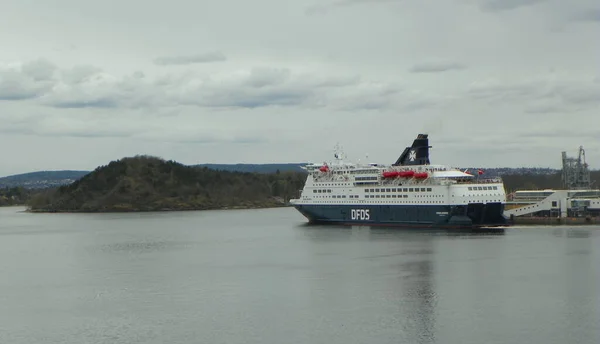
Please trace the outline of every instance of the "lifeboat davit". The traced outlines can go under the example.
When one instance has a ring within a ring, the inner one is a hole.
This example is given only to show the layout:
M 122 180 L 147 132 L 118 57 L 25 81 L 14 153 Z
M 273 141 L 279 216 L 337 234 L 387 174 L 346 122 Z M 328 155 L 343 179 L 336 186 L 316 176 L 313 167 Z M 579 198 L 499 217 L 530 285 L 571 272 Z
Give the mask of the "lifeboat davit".
M 326 165 L 323 166 L 318 169 L 322 172 L 328 172 L 329 170 L 328 166 Z
M 387 172 L 383 172 L 383 174 L 382 174 L 384 178 L 393 178 L 398 176 L 399 174 L 399 172 L 395 171 L 385 171 Z
M 415 173 L 414 171 L 401 171 L 400 173 L 399 171 L 399 176 L 402 177 L 412 177 L 416 174 Z
M 420 173 L 415 173 L 414 176 L 415 178 L 420 179 L 424 179 L 428 177 L 428 173 L 424 172 Z

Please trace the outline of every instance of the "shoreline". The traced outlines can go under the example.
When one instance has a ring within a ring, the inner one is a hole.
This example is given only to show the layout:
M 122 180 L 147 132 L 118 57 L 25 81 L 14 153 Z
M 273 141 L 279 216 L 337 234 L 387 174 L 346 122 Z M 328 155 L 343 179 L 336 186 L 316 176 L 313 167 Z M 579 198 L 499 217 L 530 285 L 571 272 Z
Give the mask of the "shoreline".
M 219 210 L 241 210 L 266 209 L 292 207 L 290 204 L 282 204 L 280 205 L 248 206 L 231 206 L 219 207 L 197 208 L 168 208 L 146 209 L 108 209 L 86 210 L 58 210 L 36 209 L 32 209 L 28 208 L 22 212 L 36 214 L 48 214 L 52 213 L 61 214 L 87 214 L 110 213 L 138 213 L 161 212 L 171 212 L 194 211 Z
M 552 225 L 559 226 L 570 225 L 589 226 L 600 225 L 600 217 L 567 217 L 563 218 L 545 217 L 514 217 L 510 222 L 511 225 Z

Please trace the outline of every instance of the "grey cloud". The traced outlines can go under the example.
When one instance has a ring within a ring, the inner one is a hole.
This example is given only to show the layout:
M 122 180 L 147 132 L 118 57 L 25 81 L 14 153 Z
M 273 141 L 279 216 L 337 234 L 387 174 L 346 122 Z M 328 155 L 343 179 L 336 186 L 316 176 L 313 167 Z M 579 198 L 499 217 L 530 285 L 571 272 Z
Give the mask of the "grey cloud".
M 524 80 L 513 82 L 490 81 L 474 84 L 467 90 L 467 97 L 498 103 L 511 102 L 521 102 L 524 112 L 531 113 L 570 113 L 587 110 L 591 107 L 600 105 L 600 85 L 593 78 L 573 79 L 556 79 L 543 76 L 536 79 Z
M 132 137 L 131 133 L 124 133 L 116 131 L 112 129 L 104 129 L 84 128 L 73 130 L 52 132 L 44 131 L 40 131 L 35 133 L 36 135 L 45 136 L 67 137 L 84 138 L 123 138 Z
M 480 8 L 485 11 L 500 11 L 513 10 L 521 7 L 530 6 L 540 3 L 548 1 L 549 0 L 480 0 Z
M 530 105 L 525 108 L 525 112 L 533 114 L 543 114 L 556 113 L 560 113 L 564 111 L 563 107 L 557 104 L 533 104 L 531 105 Z
M 343 7 L 347 7 L 355 5 L 370 4 L 377 4 L 386 3 L 399 2 L 403 0 L 338 0 L 325 4 L 321 4 L 310 6 L 306 8 L 305 13 L 308 15 L 323 14 L 327 12 L 332 9 Z
M 225 137 L 218 137 L 214 136 L 200 135 L 196 137 L 190 138 L 180 138 L 175 135 L 168 139 L 162 139 L 159 141 L 165 141 L 181 143 L 202 144 L 228 143 L 239 144 L 258 144 L 270 142 L 267 137 L 251 136 L 237 136 L 229 138 Z
M 559 127 L 553 126 L 545 126 L 541 122 L 539 128 L 530 128 L 526 131 L 524 130 L 520 131 L 521 135 L 529 140 L 529 142 L 535 141 L 541 146 L 543 146 L 550 140 L 558 138 L 573 138 L 579 141 L 577 145 L 563 147 L 561 150 L 574 151 L 582 143 L 592 141 L 597 141 L 598 133 L 595 129 L 581 128 L 581 127 L 574 129 L 563 126 Z M 540 139 L 542 140 L 535 140 Z
M 21 100 L 33 98 L 37 97 L 40 93 L 34 89 L 28 89 L 14 82 L 8 81 L 3 80 L 0 84 L 0 100 L 9 100 L 7 101 L 16 100 Z
M 366 110 L 381 110 L 389 107 L 392 102 L 388 99 L 380 97 L 374 97 L 376 98 L 371 98 L 353 99 L 344 105 L 343 104 L 342 109 L 347 111 Z
M 12 135 L 17 134 L 21 134 L 28 135 L 35 134 L 35 131 L 31 129 L 31 125 L 29 122 L 19 121 L 20 120 L 9 121 L 3 118 L 0 128 L 0 134 Z
M 58 108 L 97 108 L 101 109 L 128 108 L 146 108 L 160 105 L 165 99 L 164 92 L 145 80 L 144 74 L 138 71 L 129 76 L 118 78 L 103 72 L 98 68 L 86 66 L 77 69 L 73 69 L 63 73 L 65 77 L 56 84 L 52 91 L 39 98 L 40 102 L 45 105 Z
M 207 144 L 222 143 L 245 144 L 256 144 L 268 142 L 268 136 L 258 134 L 254 135 L 246 132 L 241 132 L 225 133 L 221 130 L 217 130 L 210 128 L 200 127 L 196 128 L 192 127 L 184 128 L 163 128 L 159 130 L 153 129 L 144 130 L 133 137 L 147 141 L 155 141 L 179 143 L 194 144 Z
M 102 70 L 97 67 L 89 65 L 77 65 L 70 69 L 61 71 L 61 75 L 62 79 L 69 84 L 76 84 L 88 81 L 93 77 L 98 75 Z
M 237 136 L 232 138 L 229 142 L 239 144 L 256 144 L 265 143 L 269 142 L 268 137 L 262 136 Z
M 503 83 L 497 80 L 488 80 L 480 82 L 476 82 L 471 85 L 467 91 L 468 96 L 475 98 L 494 100 L 509 100 L 519 98 L 528 98 L 535 96 L 536 98 L 541 96 L 540 91 L 547 88 L 543 82 L 529 81 Z
M 417 96 L 405 92 L 399 87 L 395 85 L 375 83 L 364 83 L 359 89 L 350 91 L 339 99 L 340 108 L 346 111 L 367 110 L 376 110 L 380 111 L 392 108 L 407 111 L 411 109 L 411 104 L 421 97 Z
M 591 9 L 588 9 L 582 10 L 577 13 L 573 16 L 573 20 L 575 21 L 590 22 L 600 22 L 600 8 L 595 8 Z
M 160 57 L 155 59 L 154 63 L 158 65 L 186 65 L 200 63 L 204 63 L 224 61 L 228 58 L 220 51 L 215 51 L 202 54 L 186 56 L 180 56 Z
M 39 60 L 29 62 L 22 65 L 21 70 L 23 74 L 28 76 L 35 81 L 45 81 L 52 80 L 55 72 L 57 68 L 54 64 L 46 60 L 38 59 Z
M 448 71 L 455 70 L 459 70 L 466 69 L 466 66 L 462 64 L 454 62 L 424 62 L 426 63 L 415 64 L 410 70 L 411 73 L 435 73 Z
M 251 70 L 250 75 L 246 79 L 245 84 L 246 84 L 252 87 L 262 87 L 267 86 L 280 85 L 289 80 L 291 74 L 289 69 L 263 68 L 255 68 Z
M 361 79 L 359 76 L 350 76 L 346 77 L 333 77 L 321 80 L 321 81 L 316 80 L 313 87 L 325 87 L 323 88 L 332 87 L 344 87 L 356 85 L 360 83 Z
M 409 101 L 402 105 L 402 109 L 407 112 L 409 112 L 421 110 L 431 108 L 440 105 L 440 100 L 430 99 L 425 99 L 427 98 L 423 99 L 417 99 Z
M 10 121 L 4 120 L 4 125 L 0 129 L 0 133 L 13 135 L 17 134 L 26 135 L 31 135 L 47 137 L 68 137 L 91 138 L 100 138 L 107 137 L 111 138 L 122 137 L 131 137 L 134 131 L 128 131 L 120 129 L 110 125 L 106 125 L 89 120 L 84 124 L 79 123 L 75 120 L 71 120 L 67 123 L 59 121 L 58 122 L 48 121 L 51 123 L 44 123 L 44 116 L 39 115 L 25 120 L 16 120 Z
M 203 100 L 195 101 L 191 99 L 186 100 L 182 100 L 182 103 L 196 105 L 211 107 L 254 108 L 273 106 L 301 106 L 308 101 L 311 96 L 311 92 L 307 90 L 280 90 L 274 89 L 257 92 L 245 89 L 238 89 L 227 92 L 217 92 Z
M 52 106 L 59 108 L 104 108 L 106 109 L 111 108 L 115 108 L 119 105 L 115 99 L 105 98 L 102 99 L 85 100 L 63 101 L 57 101 L 53 102 Z
M 402 110 L 407 112 L 416 111 L 438 108 L 441 106 L 448 106 L 459 99 L 458 97 L 452 95 L 438 94 L 431 92 L 413 91 L 403 97 L 404 99 L 401 105 Z M 429 127 L 436 127 L 430 122 Z M 436 119 L 438 125 L 440 119 Z M 431 117 L 430 121 L 434 120 Z
M 584 84 L 573 85 L 569 85 L 559 86 L 555 87 L 555 95 L 561 98 L 564 102 L 575 105 L 596 104 L 596 103 L 600 104 L 600 85 L 592 83 L 587 84 L 583 83 Z
M 46 78 L 51 74 L 37 74 L 14 69 L 3 72 L 0 82 L 0 99 L 21 100 L 38 98 L 41 104 L 64 109 L 152 109 L 188 106 L 231 109 L 236 108 L 254 109 L 264 107 L 326 108 L 350 111 L 395 109 L 408 112 L 432 108 L 455 100 L 454 96 L 433 93 L 405 92 L 391 84 L 363 81 L 357 76 L 329 77 L 320 75 L 298 74 L 287 68 L 273 68 L 261 67 L 231 74 L 215 74 L 208 77 L 191 74 L 173 75 L 156 79 L 147 79 L 141 70 L 124 77 L 114 77 L 93 66 L 80 66 L 54 74 L 62 77 L 55 80 L 40 82 L 33 79 Z M 473 83 L 463 96 L 467 99 L 477 99 L 489 102 L 522 101 L 524 113 L 546 113 L 560 111 L 581 111 L 600 102 L 600 85 L 594 80 L 563 81 L 542 77 L 536 79 L 506 82 L 495 80 Z M 461 67 L 460 63 L 423 63 L 413 67 L 412 72 L 437 72 Z
M 34 98 L 41 104 L 56 108 L 69 109 L 109 109 L 168 108 L 182 105 L 204 107 L 231 108 L 255 108 L 273 106 L 308 108 L 323 107 L 349 109 L 354 105 L 357 109 L 368 108 L 384 108 L 393 105 L 394 87 L 388 84 L 379 84 L 361 80 L 360 76 L 328 76 L 320 74 L 296 73 L 287 68 L 258 67 L 235 73 L 216 73 L 209 76 L 190 73 L 172 74 L 156 78 L 147 78 L 142 71 L 137 71 L 128 76 L 118 77 L 111 75 L 96 67 L 87 65 L 79 65 L 69 69 L 59 70 L 56 74 L 56 79 L 46 82 L 36 81 L 23 70 L 12 70 L 4 71 L 0 80 L 0 99 L 24 100 Z
M 20 68 L 0 69 L 0 100 L 22 100 L 36 98 L 51 90 L 55 83 L 50 77 L 51 75 L 47 65 L 27 64 Z
M 511 128 L 512 134 L 508 137 L 506 133 L 497 134 L 482 132 L 478 130 L 472 130 L 469 134 L 469 141 L 481 143 L 474 146 L 465 145 L 465 141 L 454 137 L 450 138 L 444 135 L 438 136 L 433 151 L 447 150 L 452 151 L 463 151 L 465 156 L 473 157 L 473 155 L 492 156 L 496 155 L 502 162 L 496 166 L 508 166 L 507 159 L 511 156 L 521 154 L 527 159 L 531 160 L 531 155 L 536 155 L 534 163 L 524 161 L 522 166 L 539 165 L 543 157 L 548 157 L 548 161 L 556 161 L 559 165 L 561 151 L 575 151 L 579 145 L 583 144 L 587 149 L 588 153 L 597 147 L 596 143 L 598 134 L 592 129 L 579 128 L 574 130 L 559 124 L 564 120 L 564 116 L 558 114 L 547 118 L 540 119 L 540 115 L 528 116 L 535 120 L 536 125 L 523 125 Z M 492 166 L 489 161 L 487 166 Z

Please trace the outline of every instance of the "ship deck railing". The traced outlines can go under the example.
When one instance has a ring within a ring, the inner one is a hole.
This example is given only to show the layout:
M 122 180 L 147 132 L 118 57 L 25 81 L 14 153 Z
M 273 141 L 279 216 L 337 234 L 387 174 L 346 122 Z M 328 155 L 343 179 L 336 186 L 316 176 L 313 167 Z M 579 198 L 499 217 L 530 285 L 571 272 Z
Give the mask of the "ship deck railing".
M 460 179 L 456 180 L 458 185 L 459 184 L 492 184 L 503 183 L 502 179 L 498 177 L 493 177 L 495 178 L 480 178 L 464 179 Z
M 450 180 L 452 183 L 468 185 L 481 184 L 494 184 L 503 183 L 502 179 L 498 177 L 490 178 L 435 178 L 417 179 L 413 178 L 407 179 L 397 179 L 393 178 L 387 179 L 381 178 L 377 180 L 361 181 L 363 180 L 357 181 L 349 177 L 344 178 L 344 180 L 339 180 L 337 176 L 320 176 L 315 180 L 318 182 L 351 182 L 356 185 L 364 185 L 387 184 L 398 184 L 401 180 L 403 184 L 420 184 L 418 185 L 427 184 L 438 184 L 433 180 Z

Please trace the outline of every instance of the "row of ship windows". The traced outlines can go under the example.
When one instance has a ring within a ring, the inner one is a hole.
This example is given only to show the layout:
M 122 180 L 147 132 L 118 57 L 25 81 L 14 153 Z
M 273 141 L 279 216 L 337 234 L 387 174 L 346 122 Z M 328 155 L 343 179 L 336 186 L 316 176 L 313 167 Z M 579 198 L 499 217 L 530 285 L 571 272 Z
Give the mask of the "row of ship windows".
M 375 189 L 364 189 L 365 192 L 432 192 L 432 188 L 383 188 L 381 189 L 377 188 Z M 313 193 L 331 193 L 333 189 L 313 189 Z
M 447 204 L 447 202 L 441 201 L 417 201 L 409 200 L 405 201 L 389 200 L 391 201 L 383 200 L 369 200 L 367 201 L 361 201 L 361 204 L 392 204 L 390 205 L 398 204 L 399 201 L 403 204 Z M 317 204 L 330 204 L 334 201 L 324 201 L 314 200 L 310 203 Z M 499 199 L 494 200 L 486 200 L 481 202 L 485 203 L 498 202 L 503 202 Z M 469 201 L 462 201 L 458 203 L 452 203 L 455 204 L 469 204 Z M 349 202 L 351 201 L 343 201 L 340 203 Z M 350 204 L 356 204 L 355 202 Z
M 374 189 L 365 189 L 365 192 L 431 192 L 433 188 L 392 188 L 380 189 L 376 188 Z
M 365 195 L 365 198 L 407 198 L 410 196 L 405 194 L 404 195 L 398 194 L 392 194 L 382 195 L 376 194 L 378 195 Z M 333 195 L 331 196 L 315 196 L 318 198 L 346 198 L 346 195 Z M 352 199 L 357 199 L 360 197 L 357 195 L 349 195 L 348 197 Z M 442 197 L 440 196 L 435 196 L 438 197 Z
M 359 170 L 341 171 L 333 171 L 334 174 L 378 174 L 379 172 L 379 170 L 375 169 L 370 169 L 368 170 Z
M 358 181 L 363 181 L 374 180 L 378 180 L 378 177 L 357 177 L 359 176 L 355 177 L 355 180 Z
M 498 187 L 496 186 L 474 186 L 472 187 L 468 187 L 469 192 L 470 191 L 485 190 L 498 190 Z
M 393 195 L 387 194 L 389 195 L 365 195 L 365 198 L 408 198 L 408 195 L 401 195 L 391 194 Z M 346 195 L 333 195 L 331 196 L 315 196 L 318 198 L 346 198 Z M 357 195 L 349 195 L 348 197 L 352 199 L 357 199 L 360 197 Z
M 352 185 L 349 183 L 334 183 L 316 183 L 315 186 L 347 186 Z
M 368 198 L 409 198 L 409 195 L 405 194 L 370 194 L 363 197 Z M 327 196 L 313 196 L 316 198 L 346 198 L 346 195 L 329 195 Z M 442 195 L 415 195 L 414 197 L 420 198 L 424 198 L 426 197 L 430 198 L 439 197 L 445 197 Z M 360 195 L 349 195 L 348 198 L 355 199 L 361 198 L 358 196 Z
M 366 195 L 365 198 L 408 198 L 408 195 L 404 194 L 405 195 L 388 194 L 386 195 Z

